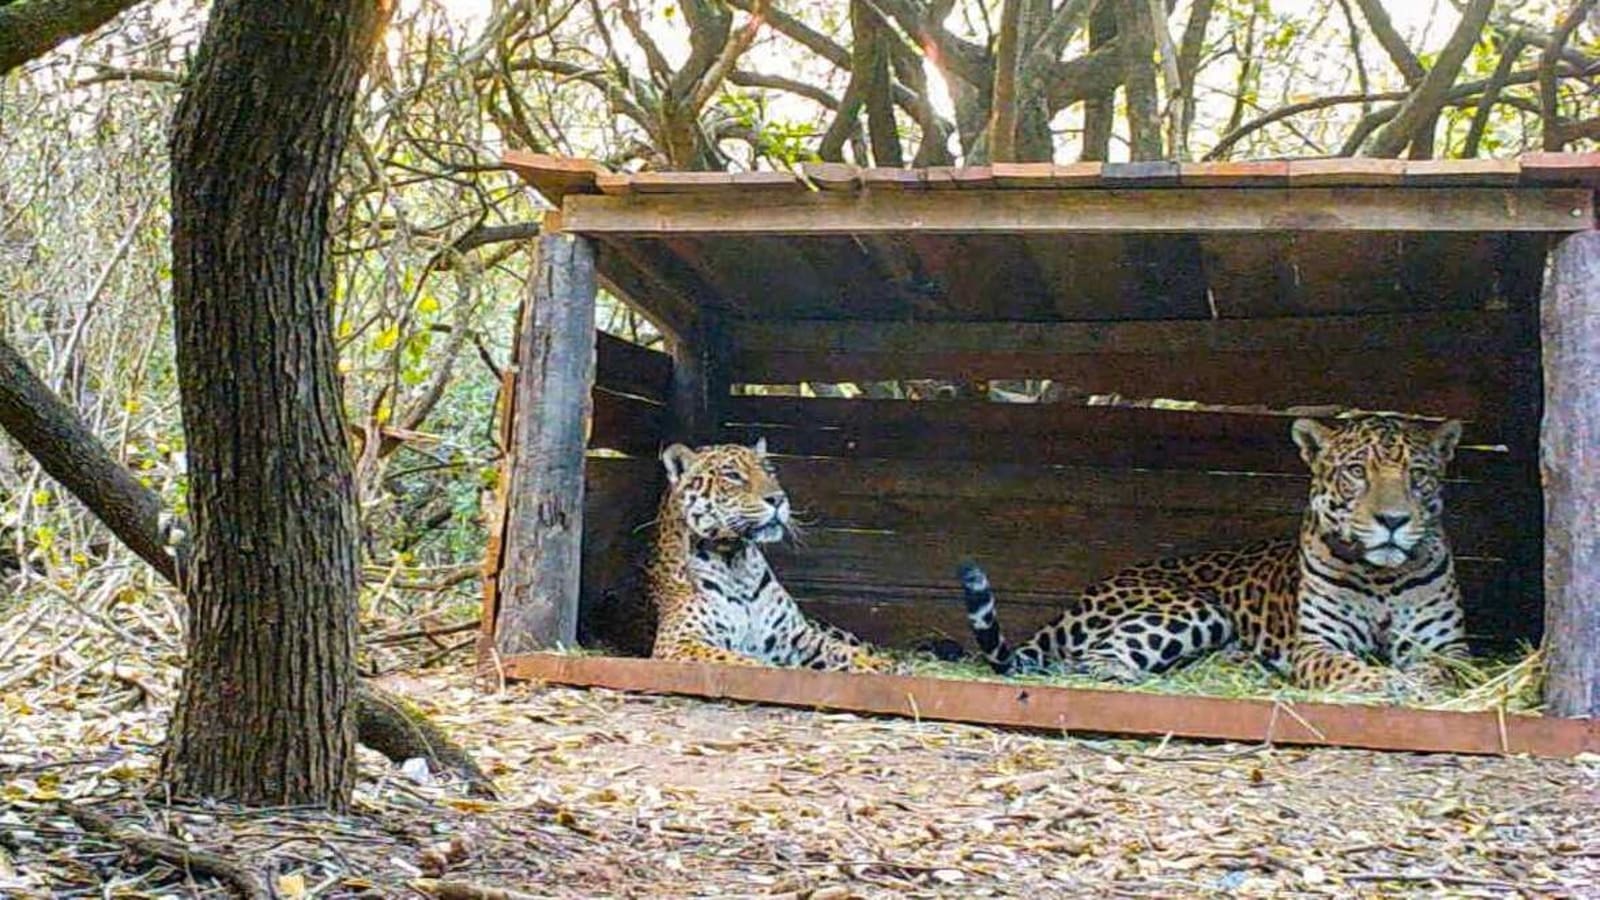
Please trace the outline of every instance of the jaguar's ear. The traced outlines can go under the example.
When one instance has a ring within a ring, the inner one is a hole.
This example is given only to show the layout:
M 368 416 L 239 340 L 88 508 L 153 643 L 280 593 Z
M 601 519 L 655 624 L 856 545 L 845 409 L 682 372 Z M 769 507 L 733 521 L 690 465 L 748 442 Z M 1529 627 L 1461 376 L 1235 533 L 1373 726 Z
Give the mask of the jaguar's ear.
M 683 444 L 674 443 L 663 450 L 660 456 L 668 478 L 669 485 L 675 485 L 688 470 L 696 458 L 695 452 Z
M 1441 465 L 1448 465 L 1452 459 L 1462 434 L 1462 424 L 1456 420 L 1446 420 L 1434 432 L 1432 436 L 1433 447 L 1440 459 Z
M 768 452 L 766 439 L 763 435 L 757 439 L 752 448 L 757 455 L 762 457 L 766 456 Z
M 1332 434 L 1332 429 L 1314 420 L 1301 418 L 1294 421 L 1291 428 L 1292 438 L 1299 448 L 1303 459 L 1308 467 L 1313 465 L 1317 456 Z

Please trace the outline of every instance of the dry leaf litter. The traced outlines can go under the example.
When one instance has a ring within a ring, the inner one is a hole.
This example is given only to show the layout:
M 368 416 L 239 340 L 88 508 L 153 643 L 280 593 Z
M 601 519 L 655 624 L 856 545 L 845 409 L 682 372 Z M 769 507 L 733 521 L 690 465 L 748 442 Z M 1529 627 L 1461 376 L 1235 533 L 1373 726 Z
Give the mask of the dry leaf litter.
M 465 667 L 388 675 L 380 683 L 413 699 L 471 751 L 502 788 L 498 803 L 473 799 L 417 761 L 398 766 L 364 750 L 353 812 L 343 817 L 302 809 L 252 810 L 165 802 L 156 787 L 158 753 L 178 674 L 178 610 L 171 604 L 95 591 L 92 585 L 35 599 L 0 619 L 0 897 L 225 897 L 227 884 L 145 856 L 73 822 L 62 803 L 91 805 L 117 822 L 240 862 L 278 897 L 1020 897 L 1600 897 L 1600 759 L 1469 758 L 1153 741 L 1084 740 L 946 724 L 526 685 L 476 687 Z

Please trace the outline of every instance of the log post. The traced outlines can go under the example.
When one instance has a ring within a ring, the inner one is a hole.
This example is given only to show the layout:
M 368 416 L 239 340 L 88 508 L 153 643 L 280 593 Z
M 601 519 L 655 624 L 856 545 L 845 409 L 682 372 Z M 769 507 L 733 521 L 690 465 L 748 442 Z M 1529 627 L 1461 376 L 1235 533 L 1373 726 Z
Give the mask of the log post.
M 1573 234 L 1556 247 L 1541 306 L 1545 411 L 1541 432 L 1541 470 L 1545 494 L 1545 648 L 1547 667 L 1545 697 L 1548 714 L 1569 717 L 1600 716 L 1600 522 L 1595 511 L 1600 508 L 1600 357 L 1600 231 Z
M 585 454 L 592 409 L 591 393 L 595 374 L 595 252 L 589 239 L 556 232 L 537 239 L 537 258 L 519 328 L 516 384 L 511 406 L 512 423 L 499 581 L 495 607 L 494 646 L 503 657 L 552 647 L 575 645 L 579 605 Z

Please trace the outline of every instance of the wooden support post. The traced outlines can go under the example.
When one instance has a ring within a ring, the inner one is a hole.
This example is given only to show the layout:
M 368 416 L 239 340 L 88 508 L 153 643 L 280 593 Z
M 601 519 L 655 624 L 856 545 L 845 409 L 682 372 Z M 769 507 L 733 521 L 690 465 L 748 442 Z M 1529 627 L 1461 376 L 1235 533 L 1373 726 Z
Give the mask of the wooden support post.
M 1545 696 L 1548 714 L 1569 717 L 1600 717 L 1600 523 L 1594 512 L 1600 508 L 1600 351 L 1600 232 L 1590 231 L 1571 236 L 1557 246 L 1542 301 L 1541 324 L 1543 347 L 1545 413 L 1541 433 L 1541 468 L 1545 491 L 1545 646 L 1547 669 Z
M 670 404 L 672 415 L 667 432 L 668 439 L 694 446 L 712 441 L 719 430 L 729 390 L 727 375 L 728 356 L 725 331 L 717 317 L 705 311 L 699 318 L 695 329 L 688 335 L 669 335 L 669 345 L 673 363 Z
M 542 235 L 521 322 L 511 433 L 509 479 L 506 490 L 502 561 L 494 622 L 495 648 L 503 657 L 575 642 L 579 603 L 585 451 L 592 409 L 591 392 L 595 374 L 595 252 L 590 240 L 566 233 Z

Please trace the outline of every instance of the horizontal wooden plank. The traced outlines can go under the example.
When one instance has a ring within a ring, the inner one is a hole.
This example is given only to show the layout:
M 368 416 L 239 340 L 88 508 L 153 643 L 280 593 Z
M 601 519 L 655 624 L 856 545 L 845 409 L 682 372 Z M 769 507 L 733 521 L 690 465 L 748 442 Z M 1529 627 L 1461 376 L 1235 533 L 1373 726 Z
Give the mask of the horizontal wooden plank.
M 1288 161 L 1274 161 L 1204 162 L 1180 163 L 1179 183 L 1188 187 L 1269 187 L 1282 186 L 1288 183 Z
M 1180 168 L 1178 162 L 1167 160 L 1148 160 L 1142 161 L 1104 163 L 1100 175 L 1103 184 L 1108 187 L 1147 187 L 1176 186 L 1179 182 Z
M 1050 378 L 1071 393 L 1116 394 L 1129 399 L 1161 398 L 1224 405 L 1245 405 L 1275 410 L 1327 406 L 1457 418 L 1466 421 L 1495 421 L 1522 400 L 1513 396 L 1516 372 L 1538 364 L 1532 351 L 1501 357 L 1401 358 L 1377 350 L 1334 354 L 1306 353 L 1281 359 L 1246 353 L 1172 356 L 1126 355 L 1034 357 L 979 353 L 908 357 L 771 353 L 754 360 L 745 355 L 730 370 L 733 383 L 749 385 L 793 384 L 798 382 L 845 383 L 899 379 L 973 380 Z
M 1303 474 L 1306 468 L 1288 434 L 1292 417 L 1086 406 L 1067 403 L 944 402 L 747 396 L 730 398 L 725 407 L 724 439 L 745 442 L 764 435 L 776 452 L 794 456 L 859 457 L 1055 464 L 1113 468 L 1177 469 Z M 1451 473 L 1468 478 L 1504 477 L 1515 465 L 1534 465 L 1537 447 L 1515 447 L 1506 452 L 1474 448 L 1499 444 L 1502 435 L 1492 423 L 1470 425 Z
M 789 173 L 772 171 L 726 172 L 673 171 L 669 172 L 638 172 L 630 177 L 632 194 L 714 194 L 743 195 L 749 191 L 797 191 L 803 186 L 797 177 Z
M 663 445 L 665 407 L 656 403 L 596 387 L 593 391 L 593 417 L 588 444 L 589 448 L 605 448 L 631 454 L 655 454 Z
M 1518 159 L 1524 182 L 1538 184 L 1558 183 L 1600 186 L 1600 152 L 1576 153 L 1554 152 L 1531 152 L 1522 154 Z
M 1289 161 L 1288 174 L 1289 182 L 1292 187 L 1335 185 L 1399 185 L 1403 179 L 1405 164 L 1404 160 L 1356 157 L 1343 157 L 1326 159 L 1295 159 Z
M 729 323 L 729 343 L 744 354 L 780 350 L 836 354 L 859 353 L 905 354 L 990 352 L 997 354 L 1174 354 L 1242 352 L 1272 353 L 1311 348 L 1321 351 L 1380 350 L 1398 353 L 1492 353 L 1537 347 L 1537 337 L 1525 316 L 1473 311 L 1420 314 L 1391 314 L 1256 320 L 1197 320 L 1075 323 L 1009 322 L 878 322 L 739 320 Z
M 590 160 L 513 150 L 503 153 L 502 162 L 532 186 L 553 206 L 560 209 L 567 194 L 592 193 L 597 190 L 596 181 L 598 176 L 609 174 L 609 170 L 600 163 Z
M 1082 187 L 1100 186 L 1102 166 L 1100 162 L 1082 162 L 1067 164 L 1042 163 L 993 163 L 990 168 L 995 182 L 999 187 L 1028 189 Z
M 664 403 L 668 395 L 672 366 L 671 357 L 665 353 L 650 349 L 604 332 L 597 332 L 596 341 L 597 357 L 596 384 L 614 392 L 639 396 Z
M 1406 160 L 1404 166 L 1404 183 L 1408 185 L 1425 186 L 1497 185 L 1513 185 L 1520 180 L 1521 166 L 1516 160 L 1498 159 L 1434 159 L 1430 160 Z
M 608 657 L 537 654 L 482 662 L 487 670 L 516 678 L 618 690 L 673 694 L 915 718 L 1046 730 L 1060 734 L 1089 732 L 1231 740 L 1255 744 L 1296 744 L 1423 752 L 1494 754 L 1524 753 L 1544 757 L 1568 757 L 1600 751 L 1600 720 L 1557 719 L 1517 714 L 1447 712 L 1350 704 L 1294 703 L 1291 711 L 1278 701 L 1215 698 L 922 677 L 820 672 L 759 666 L 729 666 Z
M 1593 227 L 1594 192 L 1580 188 L 1538 187 L 1499 188 L 1469 187 L 1446 191 L 1361 187 L 1232 190 L 1222 199 L 1213 189 L 1179 188 L 1156 190 L 1033 191 L 985 190 L 961 191 L 881 190 L 887 185 L 918 188 L 922 183 L 914 170 L 867 170 L 860 176 L 869 189 L 853 195 L 842 192 L 737 192 L 737 203 L 710 203 L 692 193 L 657 196 L 571 196 L 565 206 L 565 228 L 577 234 L 758 233 L 781 234 L 857 234 L 898 232 L 1076 233 L 1118 231 L 1277 232 L 1292 231 L 1499 231 L 1568 232 Z

